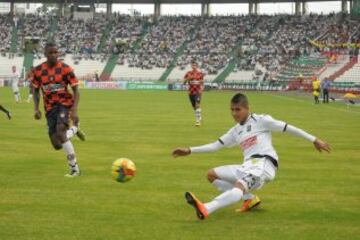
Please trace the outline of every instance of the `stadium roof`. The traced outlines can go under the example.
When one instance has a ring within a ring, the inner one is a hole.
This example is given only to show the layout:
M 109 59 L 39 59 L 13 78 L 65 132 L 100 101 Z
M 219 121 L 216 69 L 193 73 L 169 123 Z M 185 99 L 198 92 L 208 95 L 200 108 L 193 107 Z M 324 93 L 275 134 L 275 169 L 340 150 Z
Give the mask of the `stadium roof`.
M 173 4 L 183 4 L 188 3 L 186 4 L 202 3 L 219 4 L 232 3 L 232 4 L 236 3 L 240 3 L 257 2 L 264 3 L 287 2 L 295 2 L 299 0 L 4 0 L 6 1 L 0 0 L 0 2 L 28 3 L 68 3 L 89 4 L 94 3 L 98 4 L 105 3 L 112 3 L 117 4 L 115 3 L 130 4 L 152 4 L 156 3 Z M 324 1 L 340 1 L 338 0 L 306 0 L 306 2 L 317 1 L 315 2 Z

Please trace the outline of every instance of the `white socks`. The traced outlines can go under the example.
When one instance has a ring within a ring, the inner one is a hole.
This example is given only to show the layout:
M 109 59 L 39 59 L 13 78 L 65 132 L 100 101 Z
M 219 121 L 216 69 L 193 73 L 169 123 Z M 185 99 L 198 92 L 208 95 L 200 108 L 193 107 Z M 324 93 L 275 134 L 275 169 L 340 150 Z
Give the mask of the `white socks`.
M 204 204 L 206 209 L 208 212 L 210 214 L 220 208 L 222 208 L 240 201 L 243 195 L 243 191 L 240 189 L 235 187 L 223 193 L 218 196 L 212 201 Z
M 15 100 L 17 103 L 21 101 L 21 96 L 19 92 L 15 92 L 14 94 L 15 98 Z
M 30 102 L 32 100 L 33 96 L 32 94 L 29 94 L 27 101 L 28 102 Z
M 221 192 L 224 192 L 229 190 L 233 188 L 234 186 L 234 185 L 226 181 L 218 179 L 217 179 L 213 181 L 212 184 L 213 185 Z
M 243 200 L 245 201 L 251 199 L 253 199 L 255 196 L 249 192 L 243 195 Z
M 74 148 L 72 143 L 69 140 L 62 144 L 62 146 L 67 156 L 68 161 L 72 171 L 79 171 L 79 168 L 77 164 L 77 160 L 76 160 Z
M 200 122 L 201 120 L 201 108 L 199 108 L 195 110 L 195 114 L 196 122 Z
M 77 133 L 78 129 L 76 126 L 73 126 L 66 131 L 66 135 L 67 139 L 70 139 Z

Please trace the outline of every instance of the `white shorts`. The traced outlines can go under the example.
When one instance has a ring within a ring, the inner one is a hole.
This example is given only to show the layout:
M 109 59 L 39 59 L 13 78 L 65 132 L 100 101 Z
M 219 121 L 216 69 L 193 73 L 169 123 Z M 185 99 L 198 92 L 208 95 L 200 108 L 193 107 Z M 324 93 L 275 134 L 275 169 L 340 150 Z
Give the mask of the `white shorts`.
M 19 90 L 18 83 L 14 84 L 13 82 L 12 87 L 13 92 L 19 92 Z
M 267 182 L 272 181 L 275 177 L 276 172 L 277 168 L 273 164 L 271 161 L 265 158 L 254 158 L 247 161 L 240 165 L 231 165 L 221 166 L 214 169 L 217 176 L 222 180 L 235 184 L 236 182 L 240 182 L 246 189 L 248 191 L 259 189 Z

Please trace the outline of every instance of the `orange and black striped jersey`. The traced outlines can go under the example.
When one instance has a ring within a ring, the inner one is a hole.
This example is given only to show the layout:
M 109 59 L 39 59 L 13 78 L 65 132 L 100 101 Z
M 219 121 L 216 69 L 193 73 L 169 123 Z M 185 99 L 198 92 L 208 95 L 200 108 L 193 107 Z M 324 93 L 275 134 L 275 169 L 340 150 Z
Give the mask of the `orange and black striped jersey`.
M 189 94 L 190 95 L 192 95 L 201 94 L 204 82 L 203 77 L 204 79 L 204 75 L 202 72 L 198 71 L 188 71 L 184 77 L 184 78 L 188 80 L 189 86 L 189 90 L 188 88 Z
M 33 87 L 37 89 L 41 88 L 44 102 L 45 111 L 48 112 L 57 105 L 61 105 L 69 107 L 73 105 L 74 100 L 72 94 L 68 90 L 68 86 L 74 87 L 74 86 L 78 85 L 78 81 L 71 67 L 61 61 L 57 61 L 54 67 L 49 67 L 47 62 L 43 62 L 43 63 L 33 68 L 32 73 L 33 76 L 31 82 Z

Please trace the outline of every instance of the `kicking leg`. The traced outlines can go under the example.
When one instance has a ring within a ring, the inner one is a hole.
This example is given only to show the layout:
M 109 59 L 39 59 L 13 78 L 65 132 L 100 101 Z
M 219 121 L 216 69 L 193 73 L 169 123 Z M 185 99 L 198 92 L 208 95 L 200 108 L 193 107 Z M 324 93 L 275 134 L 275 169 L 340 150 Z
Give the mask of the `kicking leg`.
M 56 127 L 57 131 L 57 136 L 59 141 L 66 154 L 67 158 L 70 168 L 70 174 L 66 174 L 65 176 L 70 177 L 80 176 L 80 170 L 77 161 L 74 148 L 72 143 L 67 137 L 67 127 L 64 123 L 60 122 Z
M 212 201 L 204 204 L 198 199 L 190 192 L 186 192 L 185 195 L 186 200 L 190 205 L 194 207 L 197 217 L 201 220 L 205 219 L 210 214 L 218 209 L 240 201 L 246 188 L 240 182 L 236 182 L 236 178 L 232 174 L 230 170 L 232 166 L 225 166 L 218 168 L 209 170 L 207 176 L 208 180 L 223 193 L 221 194 Z M 227 178 L 221 178 L 215 171 L 220 169 L 220 173 L 224 173 L 227 174 Z
M 209 182 L 217 188 L 220 192 L 224 192 L 229 190 L 233 188 L 234 186 L 234 184 L 224 180 L 220 179 L 219 178 L 214 170 L 215 169 L 212 169 L 208 171 L 207 178 Z
M 202 118 L 201 113 L 201 108 L 200 104 L 201 100 L 201 96 L 199 94 L 195 96 L 195 108 L 194 106 L 195 114 L 196 122 L 196 126 L 201 126 L 201 122 Z
M 204 204 L 205 208 L 206 209 L 208 214 L 210 214 L 219 209 L 235 203 L 241 200 L 242 197 L 246 189 L 240 182 L 236 182 L 233 188 L 229 190 L 224 192 L 209 202 Z
M 208 177 L 209 182 L 213 184 L 220 192 L 225 192 L 233 188 L 234 184 L 219 178 L 214 169 L 212 169 L 208 171 L 207 179 Z M 249 192 L 244 192 L 243 197 L 244 202 L 241 208 L 235 210 L 238 212 L 244 212 L 252 209 L 258 206 L 261 202 L 260 198 L 258 196 L 254 195 Z M 217 170 L 221 173 L 224 172 L 221 170 Z

